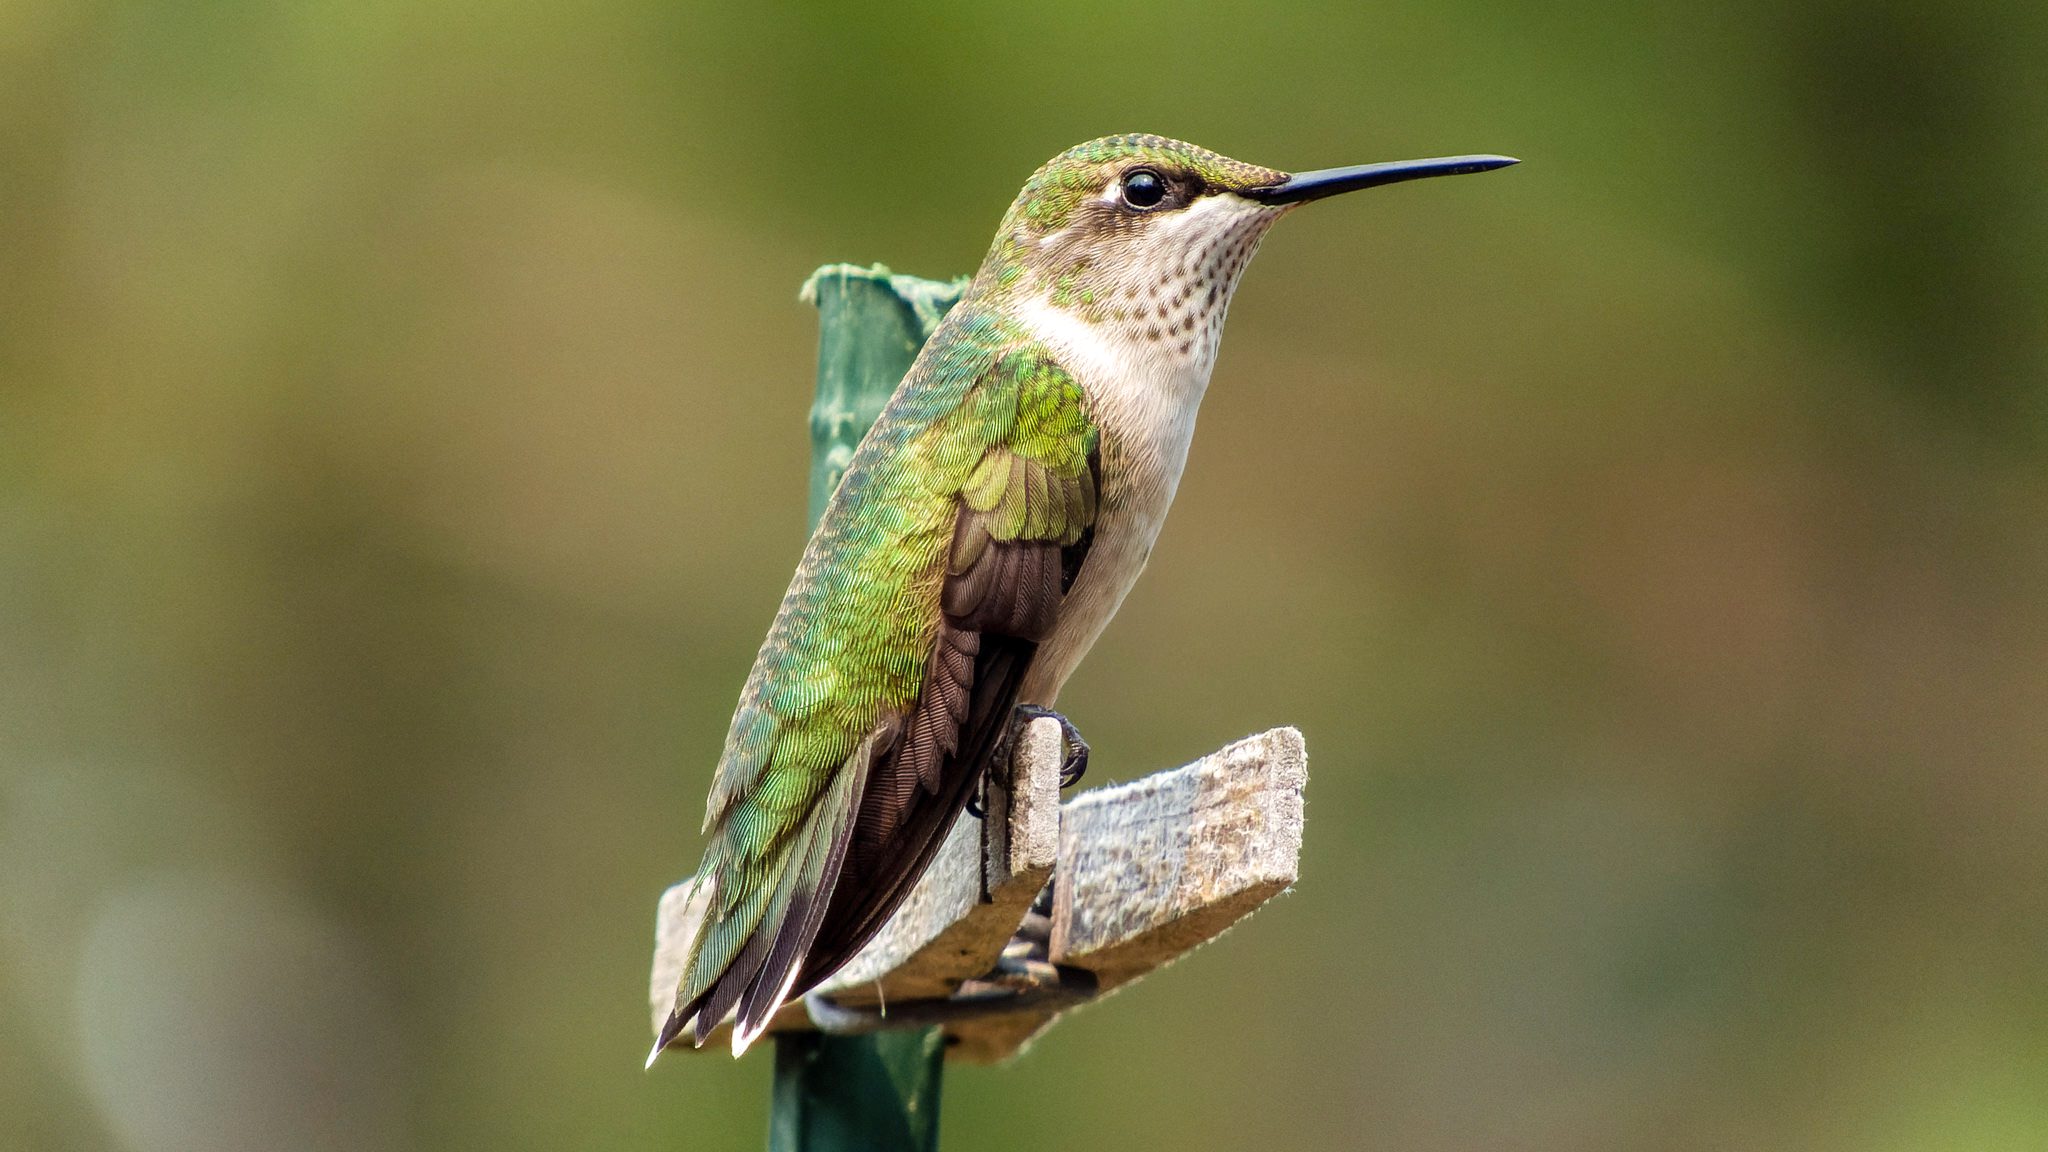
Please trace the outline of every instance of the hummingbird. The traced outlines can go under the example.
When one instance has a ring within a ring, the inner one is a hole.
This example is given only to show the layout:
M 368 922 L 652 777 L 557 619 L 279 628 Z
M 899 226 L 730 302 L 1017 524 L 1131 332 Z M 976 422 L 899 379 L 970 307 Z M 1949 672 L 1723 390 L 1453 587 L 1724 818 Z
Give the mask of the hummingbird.
M 740 695 L 707 802 L 705 854 L 697 878 L 706 913 L 686 959 L 674 1007 L 647 1062 L 688 1029 L 699 1046 L 735 1011 L 732 1050 L 741 1055 L 785 1003 L 806 993 L 851 959 L 904 900 L 1027 716 L 1059 718 L 1068 748 L 1064 777 L 1085 768 L 1086 742 L 1052 706 L 1145 567 L 1181 476 L 1235 286 L 1269 227 L 1295 207 L 1333 195 L 1412 179 L 1489 171 L 1518 161 L 1482 154 L 1287 173 L 1151 134 L 1109 136 L 1068 149 L 1041 167 L 1016 196 L 969 288 L 929 339 L 854 454 L 814 532 Z

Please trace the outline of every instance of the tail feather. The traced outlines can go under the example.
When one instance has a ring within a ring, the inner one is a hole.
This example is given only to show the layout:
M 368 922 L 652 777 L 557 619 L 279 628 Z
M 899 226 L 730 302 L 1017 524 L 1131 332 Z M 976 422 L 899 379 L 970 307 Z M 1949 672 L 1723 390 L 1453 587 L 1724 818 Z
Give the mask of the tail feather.
M 784 920 L 799 870 L 798 861 L 790 858 L 803 852 L 804 846 L 801 837 L 798 843 L 787 851 L 781 870 L 764 913 L 736 957 L 715 979 L 697 1011 L 694 1028 L 694 1043 L 701 1047 L 741 998 L 765 962 L 779 924 Z
M 733 1050 L 738 1056 L 766 1028 L 787 997 L 821 925 L 850 843 L 858 799 L 864 789 L 877 738 L 872 735 L 839 775 L 806 834 L 802 865 L 785 882 L 792 894 L 764 963 L 740 1000 Z
M 736 907 L 720 911 L 715 896 L 685 972 L 684 989 L 697 989 L 687 1003 L 678 1004 L 678 1013 L 695 1021 L 693 1043 L 700 1047 L 733 1005 L 746 982 L 765 957 L 765 950 L 753 947 L 763 924 L 771 921 L 786 898 L 782 883 L 791 871 L 789 849 L 773 862 L 767 874 Z
M 985 634 L 981 636 L 969 717 L 960 734 L 957 751 L 945 757 L 943 787 L 935 794 L 913 793 L 916 803 L 890 839 L 873 847 L 874 864 L 861 863 L 858 844 L 849 863 L 850 880 L 840 885 L 794 987 L 800 992 L 817 985 L 854 957 L 871 940 L 908 895 L 942 845 L 988 767 L 1008 723 L 1022 675 L 1037 647 L 1032 642 Z M 898 770 L 897 766 L 886 762 L 876 769 L 884 773 Z M 868 836 L 868 828 L 856 826 L 855 839 Z
M 805 823 L 764 875 L 733 908 L 719 910 L 716 898 L 691 952 L 675 1009 L 662 1030 L 655 1054 L 687 1029 L 700 1047 L 737 1006 L 742 1009 L 733 1035 L 736 1056 L 764 1030 L 787 995 L 817 933 L 846 854 L 856 813 L 879 743 L 894 732 L 894 725 L 885 725 L 865 738 L 836 774 Z M 707 875 L 718 875 L 718 866 L 707 863 Z

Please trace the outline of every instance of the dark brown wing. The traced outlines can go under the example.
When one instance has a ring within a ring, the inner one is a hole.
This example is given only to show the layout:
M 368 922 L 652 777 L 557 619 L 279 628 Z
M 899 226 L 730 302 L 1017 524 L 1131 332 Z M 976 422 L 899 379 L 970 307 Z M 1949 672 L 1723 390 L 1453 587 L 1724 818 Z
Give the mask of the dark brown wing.
M 950 500 L 952 535 L 942 555 L 931 555 L 929 536 L 917 535 L 918 555 L 943 568 L 879 610 L 917 613 L 930 630 L 918 692 L 906 702 L 895 687 L 868 731 L 837 768 L 806 764 L 794 784 L 828 779 L 830 793 L 794 799 L 809 806 L 800 824 L 786 828 L 781 808 L 744 799 L 767 785 L 774 724 L 753 676 L 742 699 L 706 821 L 720 830 L 699 874 L 716 906 L 700 929 L 656 1051 L 692 1026 L 699 1044 L 736 1008 L 735 1054 L 759 1035 L 787 999 L 808 990 L 854 955 L 912 890 L 997 752 L 1021 683 L 1086 552 L 1097 509 L 1097 436 L 1078 385 L 1042 352 L 1019 348 L 999 357 L 958 397 L 950 417 L 922 422 L 925 432 L 876 469 L 896 470 L 895 499 Z M 926 503 L 912 509 L 864 508 L 849 517 L 886 523 L 911 510 L 915 521 L 947 506 Z
M 854 827 L 853 839 L 826 914 L 791 993 L 800 996 L 846 963 L 877 933 L 920 878 L 985 775 L 1008 727 L 1020 685 L 1041 641 L 1049 634 L 1092 541 L 1099 463 L 1091 435 L 1085 455 L 1066 469 L 1005 450 L 994 450 L 964 494 L 942 593 L 942 620 L 922 691 L 892 748 L 874 765 Z

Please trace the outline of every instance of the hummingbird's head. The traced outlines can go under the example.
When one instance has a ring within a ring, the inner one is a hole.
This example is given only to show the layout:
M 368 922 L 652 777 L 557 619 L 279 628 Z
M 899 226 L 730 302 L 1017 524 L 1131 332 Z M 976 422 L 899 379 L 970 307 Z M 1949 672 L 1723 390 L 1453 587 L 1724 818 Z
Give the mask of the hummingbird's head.
M 1503 157 L 1481 156 L 1375 165 L 1293 174 L 1248 164 L 1187 143 L 1150 135 L 1123 135 L 1075 146 L 1051 160 L 1028 181 L 1011 207 L 975 284 L 975 293 L 1009 300 L 1030 311 L 1051 309 L 1136 345 L 1149 356 L 1205 367 L 1212 360 L 1230 297 L 1265 231 L 1282 215 L 1304 202 L 1346 191 L 1425 176 L 1481 171 L 1515 162 Z

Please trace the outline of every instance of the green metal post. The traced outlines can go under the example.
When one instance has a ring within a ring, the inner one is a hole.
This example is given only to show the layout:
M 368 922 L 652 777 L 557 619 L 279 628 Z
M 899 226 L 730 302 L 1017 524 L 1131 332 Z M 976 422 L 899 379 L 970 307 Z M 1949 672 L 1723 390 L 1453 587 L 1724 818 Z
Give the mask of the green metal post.
M 924 343 L 964 291 L 967 281 L 940 282 L 893 274 L 880 264 L 867 269 L 845 264 L 820 267 L 803 286 L 802 298 L 815 304 L 820 314 L 820 341 L 815 400 L 810 417 L 814 451 L 811 473 L 810 520 L 814 527 L 860 441 L 902 379 Z
M 935 1028 L 840 1037 L 804 1032 L 777 1036 L 769 1152 L 933 1152 L 937 1146 L 943 1047 L 941 1032 Z M 940 320 L 959 298 L 966 281 L 944 283 L 894 275 L 879 265 L 869 269 L 839 264 L 819 269 L 804 286 L 804 297 L 820 309 L 820 344 L 815 402 L 810 416 L 814 447 L 810 494 L 810 522 L 816 523 L 863 436 Z
M 841 1036 L 805 1032 L 777 1036 L 769 1144 L 770 1152 L 932 1152 L 938 1144 L 944 1036 L 939 1028 Z

